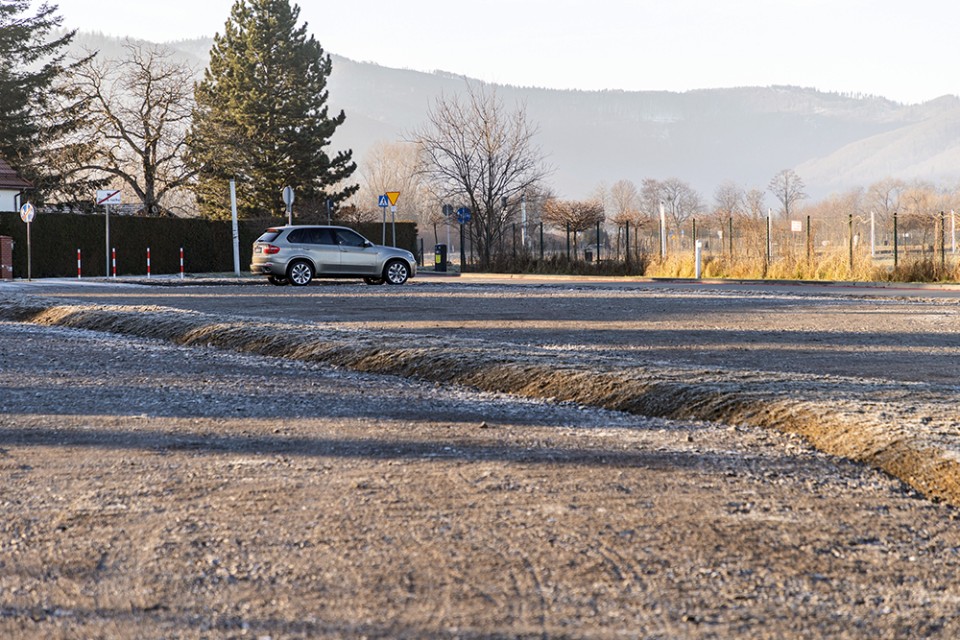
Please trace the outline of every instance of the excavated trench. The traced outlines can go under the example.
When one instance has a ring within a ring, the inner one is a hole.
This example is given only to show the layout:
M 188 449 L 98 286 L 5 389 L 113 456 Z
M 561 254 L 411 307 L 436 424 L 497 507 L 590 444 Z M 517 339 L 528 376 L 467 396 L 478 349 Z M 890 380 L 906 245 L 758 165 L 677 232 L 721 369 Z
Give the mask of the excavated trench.
M 326 364 L 362 372 L 400 376 L 526 397 L 578 403 L 659 418 L 709 421 L 735 425 L 777 429 L 803 435 L 821 451 L 872 465 L 896 477 L 931 498 L 960 506 L 960 443 L 954 389 L 921 383 L 895 384 L 874 379 L 732 370 L 629 361 L 478 340 L 462 341 L 454 348 L 438 339 L 339 328 L 334 325 L 259 323 L 161 307 L 74 305 L 34 296 L 12 296 L 0 302 L 0 319 L 122 334 L 170 341 L 177 344 L 207 346 L 266 356 Z

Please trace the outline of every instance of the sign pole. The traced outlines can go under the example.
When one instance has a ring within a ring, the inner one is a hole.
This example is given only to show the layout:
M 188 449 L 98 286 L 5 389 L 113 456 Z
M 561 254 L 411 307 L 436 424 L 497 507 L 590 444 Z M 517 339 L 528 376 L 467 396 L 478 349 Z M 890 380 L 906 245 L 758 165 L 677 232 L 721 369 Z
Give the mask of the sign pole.
M 521 195 L 521 245 L 525 256 L 527 246 L 527 221 L 526 198 L 525 193 Z
M 111 204 L 121 204 L 121 190 L 97 190 L 95 201 L 96 205 L 105 205 L 105 254 L 106 256 L 105 277 L 109 277 L 110 273 L 110 253 L 111 249 L 110 240 L 109 214 Z
M 392 246 L 396 247 L 396 220 L 395 222 L 396 214 L 396 207 L 394 204 L 391 208 L 391 215 L 392 237 Z
M 32 203 L 28 202 L 20 207 L 20 216 L 22 221 L 26 223 L 27 252 L 28 254 L 28 267 L 27 272 L 28 280 L 32 280 L 32 252 L 31 229 L 31 224 L 35 214 L 35 209 Z
M 388 198 L 386 194 L 382 194 L 378 196 L 378 202 L 377 206 L 381 208 L 382 214 L 382 238 L 381 245 L 385 245 L 386 241 L 386 208 L 388 205 Z
M 400 192 L 398 191 L 389 191 L 384 194 L 389 202 L 391 209 L 392 232 L 393 238 L 393 246 L 396 247 L 396 223 L 395 219 L 396 209 L 396 205 Z M 384 245 L 385 243 L 385 233 L 384 235 Z M 384 219 L 384 226 L 385 224 L 385 217 Z
M 105 203 L 105 276 L 109 278 L 110 272 L 110 232 L 109 217 L 110 205 Z
M 32 281 L 32 253 L 31 230 L 31 224 L 28 220 L 26 229 L 27 233 L 28 262 L 28 281 Z
M 231 202 L 232 230 L 233 260 L 235 274 L 238 278 L 240 274 L 239 235 L 238 228 L 238 216 L 236 198 L 236 191 L 235 180 L 231 179 L 229 182 Z

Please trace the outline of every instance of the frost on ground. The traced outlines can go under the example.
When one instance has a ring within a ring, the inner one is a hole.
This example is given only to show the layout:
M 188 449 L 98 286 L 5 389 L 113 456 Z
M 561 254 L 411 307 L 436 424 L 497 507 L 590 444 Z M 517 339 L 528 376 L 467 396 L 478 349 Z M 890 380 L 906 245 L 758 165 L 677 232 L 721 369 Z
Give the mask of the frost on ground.
M 453 345 L 444 337 L 393 333 L 341 324 L 277 324 L 157 307 L 79 305 L 25 296 L 9 298 L 0 307 L 0 317 L 164 339 L 180 344 L 211 346 L 275 357 L 333 365 L 362 372 L 394 375 L 494 392 L 573 402 L 652 417 L 704 420 L 738 425 L 766 427 L 801 434 L 823 451 L 867 463 L 891 473 L 931 497 L 960 505 L 960 416 L 956 408 L 957 386 L 874 378 L 700 366 L 602 351 L 597 352 L 465 337 Z
M 585 403 L 517 397 L 446 384 L 350 371 L 323 360 L 279 358 L 80 329 L 0 321 L 0 636 L 41 638 L 333 638 L 646 637 L 650 638 L 957 637 L 960 575 L 960 536 L 952 508 L 925 500 L 888 476 L 809 448 L 800 437 L 772 430 L 691 420 L 670 421 L 592 407 Z M 83 310 L 115 330 L 131 326 L 112 310 Z M 284 346 L 266 334 L 244 335 L 245 345 Z M 167 321 L 204 342 L 203 328 Z M 143 310 L 153 329 L 167 311 Z M 80 309 L 45 317 L 62 322 Z M 380 358 L 364 350 L 369 365 Z

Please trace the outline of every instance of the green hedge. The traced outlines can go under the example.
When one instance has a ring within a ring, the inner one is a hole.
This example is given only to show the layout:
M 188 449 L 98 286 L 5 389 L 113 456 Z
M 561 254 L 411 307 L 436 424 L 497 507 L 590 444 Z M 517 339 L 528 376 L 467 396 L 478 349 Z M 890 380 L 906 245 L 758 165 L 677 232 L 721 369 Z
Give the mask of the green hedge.
M 146 275 L 146 249 L 150 248 L 152 274 L 170 274 L 179 272 L 179 250 L 184 249 L 185 272 L 190 273 L 233 272 L 232 226 L 230 222 L 200 219 L 156 218 L 110 216 L 110 245 L 116 249 L 118 275 Z M 104 215 L 62 214 L 37 214 L 31 226 L 32 277 L 75 277 L 77 273 L 77 249 L 81 251 L 83 277 L 103 277 L 107 272 Z M 16 212 L 0 214 L 0 235 L 13 237 L 15 243 L 13 257 L 15 277 L 27 277 L 27 227 Z M 284 224 L 284 219 L 240 220 L 239 227 L 240 264 L 242 271 L 247 271 L 251 260 L 252 244 L 267 227 Z M 417 254 L 417 230 L 415 222 L 397 223 L 397 245 Z M 382 225 L 377 222 L 350 226 L 377 244 L 382 238 Z M 392 242 L 392 233 L 388 227 L 387 234 L 388 243 Z

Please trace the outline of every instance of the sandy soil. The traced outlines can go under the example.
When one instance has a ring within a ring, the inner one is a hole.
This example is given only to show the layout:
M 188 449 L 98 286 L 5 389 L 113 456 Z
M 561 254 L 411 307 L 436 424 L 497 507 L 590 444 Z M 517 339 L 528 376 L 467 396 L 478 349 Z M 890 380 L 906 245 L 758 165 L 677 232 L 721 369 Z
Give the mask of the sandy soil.
M 842 443 L 873 437 L 872 462 L 879 462 L 906 433 L 942 458 L 956 435 L 952 380 L 899 380 L 892 370 L 867 378 L 815 373 L 803 357 L 790 366 L 750 367 L 744 359 L 729 368 L 685 358 L 623 356 L 575 345 L 567 332 L 534 344 L 487 328 L 449 350 L 437 334 L 411 326 L 307 325 L 293 338 L 288 327 L 152 308 L 108 309 L 86 305 L 59 308 L 29 296 L 17 305 L 5 298 L 0 308 L 31 322 L 0 321 L 0 599 L 0 635 L 12 637 L 287 638 L 316 637 L 641 637 L 658 638 L 811 637 L 956 637 L 960 632 L 960 537 L 955 508 L 929 500 L 886 473 L 812 449 L 803 438 L 779 429 L 833 423 L 824 434 Z M 906 318 L 904 346 L 935 351 L 935 332 L 952 349 L 952 331 L 919 324 L 912 339 Z M 769 318 L 744 322 L 766 324 L 770 336 L 785 329 Z M 789 304 L 788 322 L 813 322 Z M 219 341 L 257 356 L 212 348 Z M 532 296 L 531 308 L 543 309 L 549 296 Z M 68 328 L 88 324 L 120 334 Z M 871 328 L 846 333 L 867 341 Z M 890 416 L 910 416 L 923 431 Z M 698 412 L 738 419 L 702 420 Z M 495 394 L 500 386 L 527 396 Z M 863 393 L 877 403 L 864 409 Z

